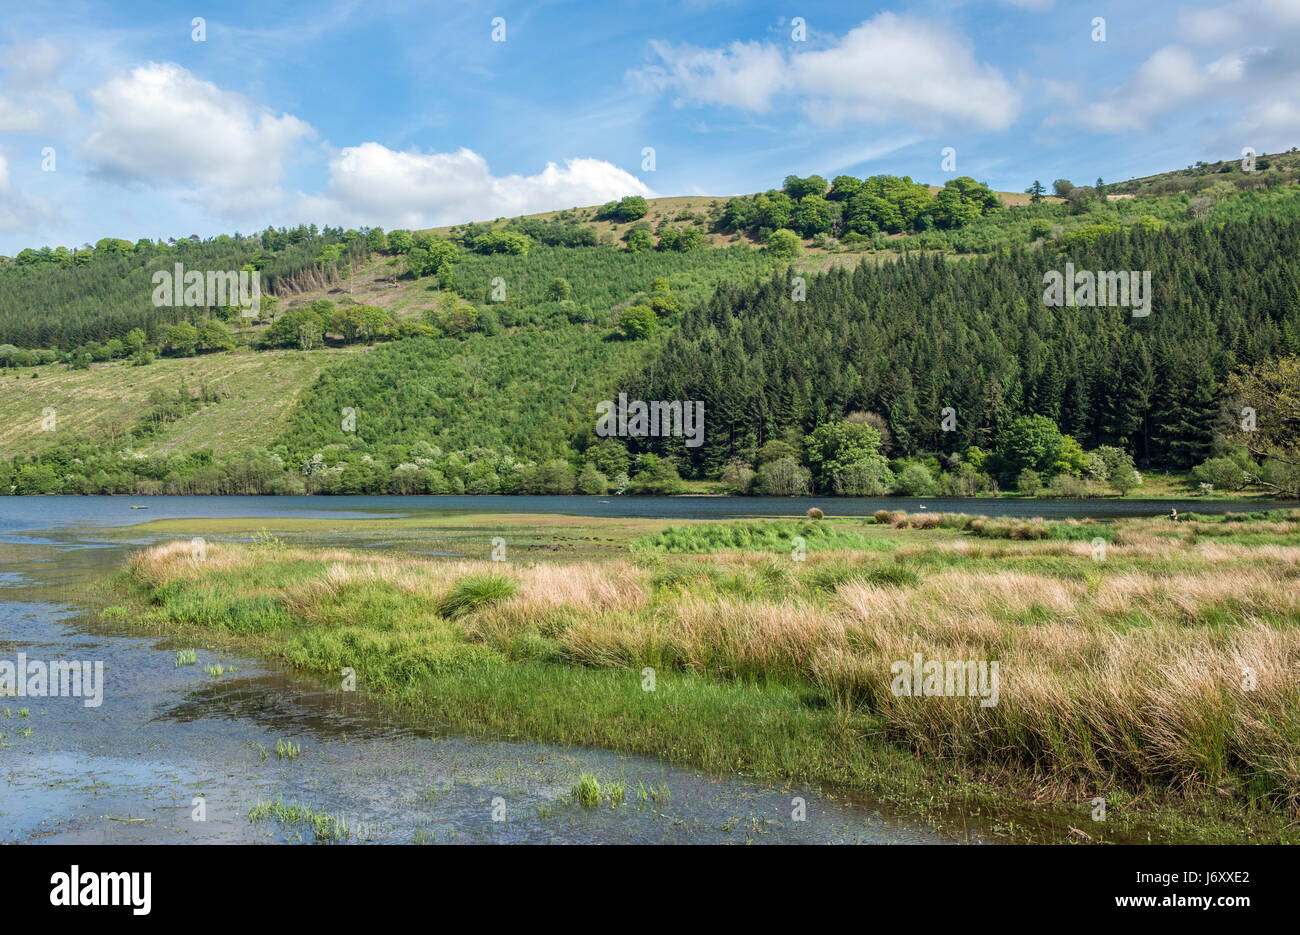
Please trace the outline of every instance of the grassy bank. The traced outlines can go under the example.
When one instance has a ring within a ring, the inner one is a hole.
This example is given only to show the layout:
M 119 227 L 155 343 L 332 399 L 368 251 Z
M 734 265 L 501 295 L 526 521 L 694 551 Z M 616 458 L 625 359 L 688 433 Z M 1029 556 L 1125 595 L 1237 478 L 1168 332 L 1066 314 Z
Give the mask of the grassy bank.
M 958 811 L 1011 816 L 1019 840 L 1077 840 L 1072 825 L 1096 840 L 1294 841 L 1300 781 L 1300 513 L 1276 513 L 1244 521 L 1049 523 L 1047 536 L 1017 534 L 1016 522 L 887 515 L 881 521 L 696 524 L 643 531 L 624 556 L 561 563 L 438 559 L 329 548 L 296 548 L 268 538 L 255 545 L 209 543 L 204 560 L 194 560 L 188 543 L 164 544 L 134 556 L 128 575 L 143 627 L 261 653 L 330 678 L 354 668 L 359 687 L 381 693 L 420 717 L 470 730 L 653 754 L 713 771 L 834 784 L 948 823 Z M 998 662 L 1001 675 L 996 705 L 971 697 L 895 695 L 891 663 L 919 655 L 925 660 Z M 1096 796 L 1107 799 L 1107 821 L 1091 821 Z

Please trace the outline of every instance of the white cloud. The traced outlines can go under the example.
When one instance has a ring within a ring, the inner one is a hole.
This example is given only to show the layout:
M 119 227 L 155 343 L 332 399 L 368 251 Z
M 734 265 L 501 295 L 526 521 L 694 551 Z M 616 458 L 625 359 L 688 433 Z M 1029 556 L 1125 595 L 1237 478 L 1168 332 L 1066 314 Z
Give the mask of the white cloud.
M 820 124 L 901 122 L 932 127 L 954 123 L 992 129 L 1006 128 L 1017 118 L 1021 100 L 1019 92 L 992 66 L 979 64 L 966 40 L 935 23 L 885 12 L 857 26 L 827 48 L 787 52 L 774 45 L 756 42 L 734 43 L 725 49 L 707 49 L 656 42 L 651 47 L 662 63 L 629 72 L 629 77 L 643 88 L 675 92 L 677 105 L 719 105 L 757 112 L 769 111 L 782 96 L 796 100 L 808 116 Z
M 638 178 L 603 160 L 588 158 L 567 159 L 562 167 L 550 162 L 538 175 L 493 176 L 484 157 L 466 148 L 447 153 L 397 152 L 373 141 L 344 149 L 330 162 L 330 179 L 322 195 L 302 197 L 300 213 L 328 224 L 370 225 L 414 229 L 602 203 L 629 194 L 654 195 Z
M 11 45 L 0 51 L 0 63 L 5 79 L 0 88 L 0 133 L 50 133 L 74 120 L 79 113 L 73 95 L 53 85 L 67 54 L 45 38 L 31 43 Z
M 1189 41 L 1197 43 L 1219 43 L 1227 41 L 1237 41 L 1247 36 L 1267 37 L 1275 30 L 1300 29 L 1300 3 L 1295 0 L 1237 0 L 1223 5 L 1180 12 L 1178 20 L 1179 31 Z
M 46 127 L 46 121 L 40 112 L 35 108 L 20 103 L 0 92 L 0 133 L 35 133 Z
M 678 93 L 678 104 L 717 105 L 762 112 L 769 109 L 773 96 L 789 89 L 786 56 L 775 47 L 756 42 L 734 42 L 726 49 L 703 49 L 686 45 L 678 46 L 655 40 L 650 46 L 664 64 L 632 72 L 632 78 L 643 87 L 654 90 L 673 89 Z
M 1153 118 L 1203 94 L 1207 90 L 1211 77 L 1209 68 L 1202 67 L 1194 55 L 1185 49 L 1171 46 L 1160 49 L 1146 60 L 1125 86 L 1108 94 L 1106 99 L 1089 104 L 1085 110 L 1085 119 L 1093 128 L 1104 131 L 1141 130 L 1148 128 Z
M 1181 13 L 1177 32 L 1200 50 L 1198 55 L 1186 46 L 1166 46 L 1151 54 L 1124 85 L 1108 89 L 1077 111 L 1083 123 L 1096 131 L 1115 132 L 1152 129 L 1161 118 L 1184 110 L 1232 106 L 1235 119 L 1231 124 L 1219 118 L 1216 122 L 1225 130 L 1214 140 L 1215 146 L 1269 138 L 1286 149 L 1293 144 L 1294 121 L 1289 120 L 1293 90 L 1300 82 L 1300 0 L 1237 0 L 1231 3 Z M 1282 123 L 1269 123 L 1281 116 Z
M 53 215 L 49 205 L 42 199 L 30 199 L 14 188 L 11 181 L 9 165 L 4 155 L 0 153 L 0 231 L 28 231 L 41 222 L 48 221 Z
M 265 199 L 277 197 L 285 163 L 300 142 L 315 135 L 312 127 L 292 115 L 279 114 L 197 77 L 178 65 L 149 63 L 111 79 L 89 93 L 93 106 L 93 128 L 85 145 L 99 172 L 107 177 L 159 187 L 190 186 L 194 197 L 216 204 L 226 198 L 230 214 L 253 209 Z

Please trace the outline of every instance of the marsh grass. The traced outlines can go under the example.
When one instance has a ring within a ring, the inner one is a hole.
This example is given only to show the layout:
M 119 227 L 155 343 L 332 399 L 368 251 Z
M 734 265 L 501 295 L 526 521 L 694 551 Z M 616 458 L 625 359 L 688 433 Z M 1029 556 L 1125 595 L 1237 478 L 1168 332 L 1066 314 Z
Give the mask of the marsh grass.
M 805 563 L 790 560 L 783 536 L 756 535 L 780 545 L 766 551 L 751 547 L 683 555 L 639 547 L 635 559 L 540 566 L 418 561 L 368 553 L 294 551 L 271 568 L 248 547 L 217 544 L 198 568 L 183 543 L 150 548 L 132 559 L 132 574 L 156 603 L 142 621 L 247 639 L 296 666 L 324 673 L 352 665 L 370 688 L 391 692 L 432 716 L 486 730 L 663 755 L 710 769 L 896 789 L 955 767 L 1053 803 L 1089 799 L 1096 789 L 1137 790 L 1134 801 L 1196 802 L 1196 814 L 1217 814 L 1231 804 L 1229 824 L 1297 814 L 1300 798 L 1300 528 L 1281 543 L 1252 546 L 1146 520 L 1114 522 L 1105 562 L 1093 561 L 1088 523 L 1033 538 L 993 537 L 941 524 L 897 534 L 892 523 L 858 524 L 854 537 L 888 537 L 896 546 L 809 550 Z M 969 697 L 896 697 L 889 666 L 916 653 L 932 660 L 998 660 L 1003 678 L 998 705 L 985 708 Z M 265 618 L 244 611 L 255 595 L 280 609 Z M 655 692 L 639 689 L 645 665 L 659 673 Z M 1292 521 L 1270 518 L 1234 523 L 1240 530 Z
M 633 540 L 630 548 L 635 552 L 684 553 L 708 553 L 737 550 L 791 553 L 796 537 L 803 539 L 807 550 L 847 549 L 888 549 L 897 542 L 865 535 L 853 527 L 861 524 L 842 521 L 830 522 L 810 518 L 802 521 L 777 521 L 700 523 L 683 526 L 675 526 Z
M 626 794 L 625 784 L 619 780 L 612 780 L 602 784 L 594 775 L 583 773 L 570 791 L 570 799 L 585 807 L 595 808 L 605 801 L 614 809 L 624 802 Z
M 309 831 L 313 837 L 313 843 L 336 843 L 349 838 L 349 828 L 346 817 L 331 815 L 294 801 L 286 802 L 282 797 L 272 801 L 260 800 L 250 808 L 248 817 L 251 822 L 273 821 L 288 829 L 299 829 Z
M 439 613 L 448 618 L 457 618 L 476 610 L 505 600 L 514 594 L 517 586 L 514 580 L 497 574 L 479 574 L 466 577 L 456 583 L 452 590 L 439 604 Z

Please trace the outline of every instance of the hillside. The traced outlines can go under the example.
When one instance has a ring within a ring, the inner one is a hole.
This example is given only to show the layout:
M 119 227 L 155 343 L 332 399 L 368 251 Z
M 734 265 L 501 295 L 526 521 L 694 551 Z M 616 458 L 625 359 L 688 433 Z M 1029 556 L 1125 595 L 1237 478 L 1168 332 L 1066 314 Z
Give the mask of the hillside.
M 86 370 L 71 370 L 61 363 L 5 372 L 0 379 L 0 408 L 10 416 L 0 426 L 0 448 L 7 456 L 30 455 L 78 440 L 115 447 L 121 445 L 148 456 L 210 449 L 217 458 L 235 457 L 244 447 L 266 445 L 286 427 L 288 418 L 303 393 L 326 367 L 349 355 L 348 351 L 326 349 L 313 352 L 291 351 L 239 352 L 188 358 L 163 358 L 146 367 L 134 367 L 124 362 L 97 364 Z M 151 393 L 175 395 L 182 386 L 197 393 L 206 386 L 221 397 L 166 425 L 151 437 L 131 439 L 129 433 L 148 409 Z M 41 430 L 45 407 L 55 409 L 54 431 Z
M 0 368 L 0 401 L 17 416 L 0 429 L 0 474 L 14 491 L 357 492 L 541 492 L 680 489 L 679 475 L 736 492 L 978 493 L 1051 481 L 1055 493 L 1091 495 L 1124 488 L 1122 461 L 1179 473 L 1218 458 L 1218 467 L 1189 480 L 1221 490 L 1290 490 L 1291 474 L 1229 436 L 1239 377 L 1296 353 L 1300 322 L 1298 154 L 1260 157 L 1257 172 L 1227 161 L 1101 187 L 1054 182 L 1065 197 L 991 192 L 970 178 L 935 187 L 892 177 L 787 178 L 782 189 L 748 196 L 642 199 L 420 232 L 295 228 L 251 236 L 134 244 L 109 238 L 83 250 L 27 250 L 0 266 Z M 643 399 L 701 399 L 708 414 L 709 440 L 700 450 L 656 439 L 595 439 L 595 404 L 629 388 Z M 1159 315 L 1147 321 L 1107 310 L 1043 308 L 1041 275 L 1068 261 L 1083 269 L 1151 270 Z M 257 269 L 266 294 L 251 319 L 234 307 L 156 307 L 150 300 L 153 273 L 179 262 L 189 269 Z M 1004 448 L 1011 428 L 1028 418 L 1046 419 L 1063 440 L 1030 471 Z M 852 415 L 856 480 L 848 485 L 824 461 L 822 429 Z M 961 412 L 954 432 L 937 427 L 946 404 Z M 807 300 L 791 295 L 791 275 L 805 276 Z M 57 413 L 57 431 L 39 430 L 47 406 Z

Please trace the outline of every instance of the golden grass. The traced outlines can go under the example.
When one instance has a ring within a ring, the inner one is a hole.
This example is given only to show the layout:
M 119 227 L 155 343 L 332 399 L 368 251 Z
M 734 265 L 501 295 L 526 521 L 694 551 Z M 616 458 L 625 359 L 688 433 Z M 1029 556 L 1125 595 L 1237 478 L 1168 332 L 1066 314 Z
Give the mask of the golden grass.
M 312 609 L 349 587 L 392 588 L 428 602 L 430 614 L 463 576 L 490 572 L 514 579 L 515 594 L 460 619 L 465 638 L 509 650 L 544 638 L 572 663 L 598 667 L 668 666 L 725 678 L 782 680 L 818 688 L 851 725 L 862 719 L 921 753 L 1017 767 L 1090 784 L 1125 775 L 1191 789 L 1252 787 L 1293 809 L 1300 803 L 1300 583 L 1294 572 L 1298 548 L 1166 541 L 1160 559 L 1179 556 L 1204 567 L 1173 573 L 1090 561 L 1088 543 L 956 541 L 925 545 L 933 554 L 1016 560 L 1039 555 L 1076 563 L 1074 575 L 960 565 L 927 569 L 915 586 L 881 585 L 851 577 L 824 593 L 798 583 L 832 558 L 812 555 L 797 572 L 765 552 L 692 557 L 675 586 L 656 587 L 654 575 L 664 566 L 618 561 L 549 565 L 419 560 L 375 554 L 287 549 L 273 553 L 275 560 L 324 562 L 323 572 L 285 590 L 295 613 L 318 620 Z M 987 707 L 968 697 L 911 697 L 892 693 L 890 664 L 918 653 L 926 660 L 998 662 L 1000 674 L 999 702 Z M 203 564 L 191 560 L 188 542 L 156 547 L 133 558 L 135 575 L 152 585 L 207 573 L 234 573 L 259 559 L 255 549 L 215 545 Z M 1110 553 L 1128 560 L 1141 558 L 1153 544 L 1140 536 Z M 869 567 L 886 563 L 878 552 L 835 553 Z

